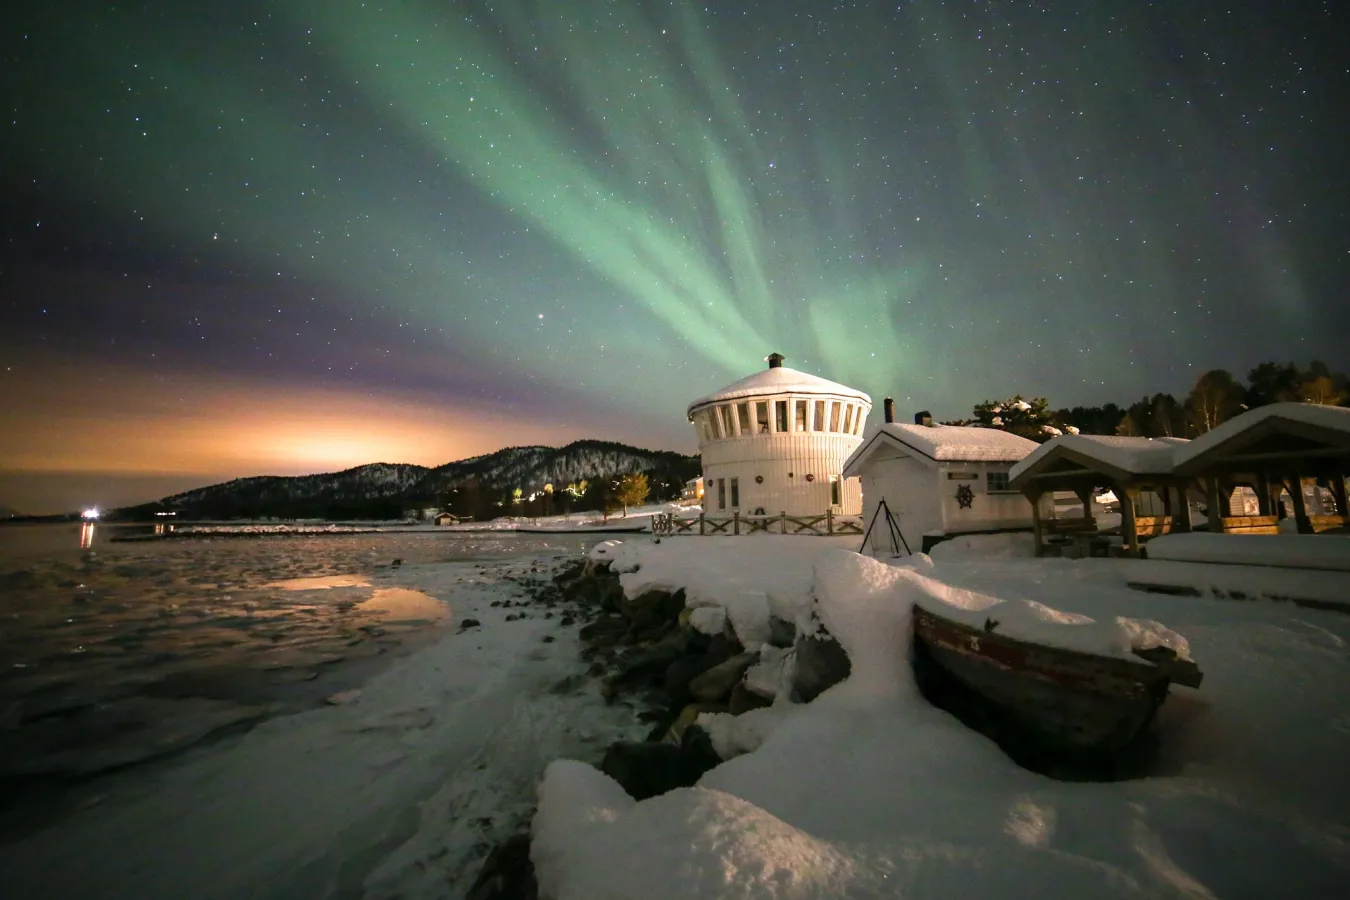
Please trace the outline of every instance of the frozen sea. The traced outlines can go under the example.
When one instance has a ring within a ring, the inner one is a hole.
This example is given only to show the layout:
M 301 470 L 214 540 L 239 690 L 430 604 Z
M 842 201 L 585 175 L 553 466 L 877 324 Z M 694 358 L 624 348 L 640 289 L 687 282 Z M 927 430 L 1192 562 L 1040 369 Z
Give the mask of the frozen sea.
M 496 747 L 503 759 L 517 753 L 516 786 L 492 785 L 488 765 L 468 765 L 460 788 L 486 796 L 475 834 L 448 812 L 444 830 L 466 832 L 448 841 L 467 862 L 442 859 L 442 887 L 466 876 L 465 865 L 512 823 L 486 821 L 523 791 L 527 802 L 545 754 L 602 740 L 604 723 L 580 731 L 568 724 L 567 703 L 594 706 L 594 697 L 563 697 L 549 687 L 579 668 L 573 629 L 561 629 L 553 611 L 531 608 L 528 589 L 596 540 L 570 536 L 414 531 L 341 535 L 113 541 L 117 526 L 11 526 L 0 530 L 0 793 L 0 867 L 20 876 L 27 865 L 31 896 L 271 896 L 360 896 L 359 883 L 403 834 L 412 834 L 417 805 L 454 786 L 454 742 L 488 727 L 462 747 L 462 765 L 482 752 L 495 716 L 544 716 L 529 703 L 551 707 L 556 734 L 542 735 L 533 749 Z M 243 878 L 232 848 L 245 832 L 297 805 L 321 817 L 320 795 L 366 790 L 381 767 L 393 769 L 386 805 L 341 808 L 319 831 L 289 828 L 291 843 L 272 841 L 272 868 L 262 864 Z M 159 850 L 147 852 L 138 869 L 124 841 L 163 841 L 186 817 L 211 834 L 169 863 Z M 36 868 L 39 858 L 57 859 L 77 846 L 84 857 L 87 877 Z M 311 754 L 309 785 L 275 761 L 277 754 Z M 368 747 L 334 745 L 332 735 L 354 733 L 385 737 Z M 421 745 L 439 726 L 447 730 L 444 745 Z M 323 828 L 342 826 L 344 839 L 320 841 Z M 461 632 L 456 623 L 471 614 L 483 627 Z M 109 859 L 89 860 L 105 840 Z M 621 729 L 626 711 L 605 713 Z M 380 876 L 399 884 L 398 866 Z

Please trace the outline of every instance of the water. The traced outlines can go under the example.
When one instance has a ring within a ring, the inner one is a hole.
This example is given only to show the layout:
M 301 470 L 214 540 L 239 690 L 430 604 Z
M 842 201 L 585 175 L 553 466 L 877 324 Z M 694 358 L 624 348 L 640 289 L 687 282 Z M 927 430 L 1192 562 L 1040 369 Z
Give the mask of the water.
M 116 542 L 111 537 L 135 530 L 105 524 L 0 527 L 0 788 L 39 779 L 83 778 L 166 756 L 270 717 L 307 708 L 359 684 L 390 656 L 411 650 L 454 622 L 454 596 L 432 596 L 399 583 L 420 566 L 446 562 L 576 554 L 595 538 L 433 532 Z

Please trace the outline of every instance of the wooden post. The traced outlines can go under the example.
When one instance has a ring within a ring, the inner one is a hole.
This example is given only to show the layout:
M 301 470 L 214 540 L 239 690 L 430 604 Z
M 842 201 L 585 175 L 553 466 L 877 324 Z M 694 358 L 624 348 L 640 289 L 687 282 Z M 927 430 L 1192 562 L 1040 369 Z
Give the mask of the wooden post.
M 1262 470 L 1256 475 L 1254 488 L 1257 494 L 1259 515 L 1264 516 L 1275 515 L 1272 495 L 1272 487 L 1269 476 Z
M 1208 510 L 1208 519 L 1207 530 L 1212 533 L 1221 533 L 1223 529 L 1223 517 L 1220 503 L 1218 479 L 1213 476 L 1205 478 L 1205 488 Z
M 1040 505 L 1041 492 L 1037 490 L 1029 490 L 1023 492 L 1030 502 L 1032 507 L 1034 546 L 1034 556 L 1040 558 L 1043 554 L 1043 528 L 1040 510 Z
M 827 522 L 827 535 L 833 535 L 833 513 L 831 508 L 827 508 L 826 520 Z
M 787 534 L 786 526 L 787 522 L 786 511 L 780 511 L 780 534 Z
M 733 510 L 733 535 L 740 535 L 739 524 L 739 510 Z
M 1329 486 L 1335 500 L 1338 514 L 1344 517 L 1350 514 L 1347 510 L 1347 494 L 1345 478 L 1342 474 L 1334 473 L 1328 477 Z
M 1172 486 L 1171 493 L 1173 499 L 1172 520 L 1171 529 L 1173 533 L 1188 533 L 1193 531 L 1193 525 L 1186 483 L 1182 482 Z
M 1138 493 L 1138 488 L 1129 488 L 1122 485 L 1114 488 L 1117 496 L 1121 500 L 1122 532 L 1126 549 L 1132 554 L 1138 555 L 1139 547 L 1135 505 L 1135 499 Z
M 706 534 L 705 525 L 705 514 L 701 512 L 699 516 L 699 533 L 701 536 Z
M 1074 492 L 1082 504 L 1083 508 L 1083 517 L 1089 521 L 1094 521 L 1094 517 L 1092 513 L 1092 502 L 1094 491 L 1092 485 L 1085 488 L 1075 488 Z
M 1314 534 L 1311 522 L 1308 516 L 1303 490 L 1303 481 L 1301 475 L 1295 471 L 1290 480 L 1290 491 L 1293 504 L 1297 533 L 1302 534 Z

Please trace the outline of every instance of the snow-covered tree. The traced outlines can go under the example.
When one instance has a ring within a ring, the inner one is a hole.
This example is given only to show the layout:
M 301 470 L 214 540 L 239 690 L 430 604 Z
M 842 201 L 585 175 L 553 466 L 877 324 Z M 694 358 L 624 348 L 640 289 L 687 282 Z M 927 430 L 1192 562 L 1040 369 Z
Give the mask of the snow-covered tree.
M 1019 394 L 1002 401 L 984 401 L 973 408 L 974 424 L 1008 431 L 1038 442 L 1043 442 L 1062 432 L 1063 426 L 1057 419 L 1056 413 L 1048 407 L 1047 399 L 1040 397 L 1028 401 Z

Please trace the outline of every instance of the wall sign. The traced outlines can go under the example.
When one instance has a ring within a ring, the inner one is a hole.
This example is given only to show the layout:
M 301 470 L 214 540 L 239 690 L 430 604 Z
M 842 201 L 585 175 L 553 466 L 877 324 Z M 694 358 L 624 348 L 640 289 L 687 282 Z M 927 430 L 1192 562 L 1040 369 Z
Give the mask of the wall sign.
M 979 479 L 979 473 L 975 472 L 965 472 L 949 471 L 946 476 L 948 480 L 963 481 L 973 481 Z

